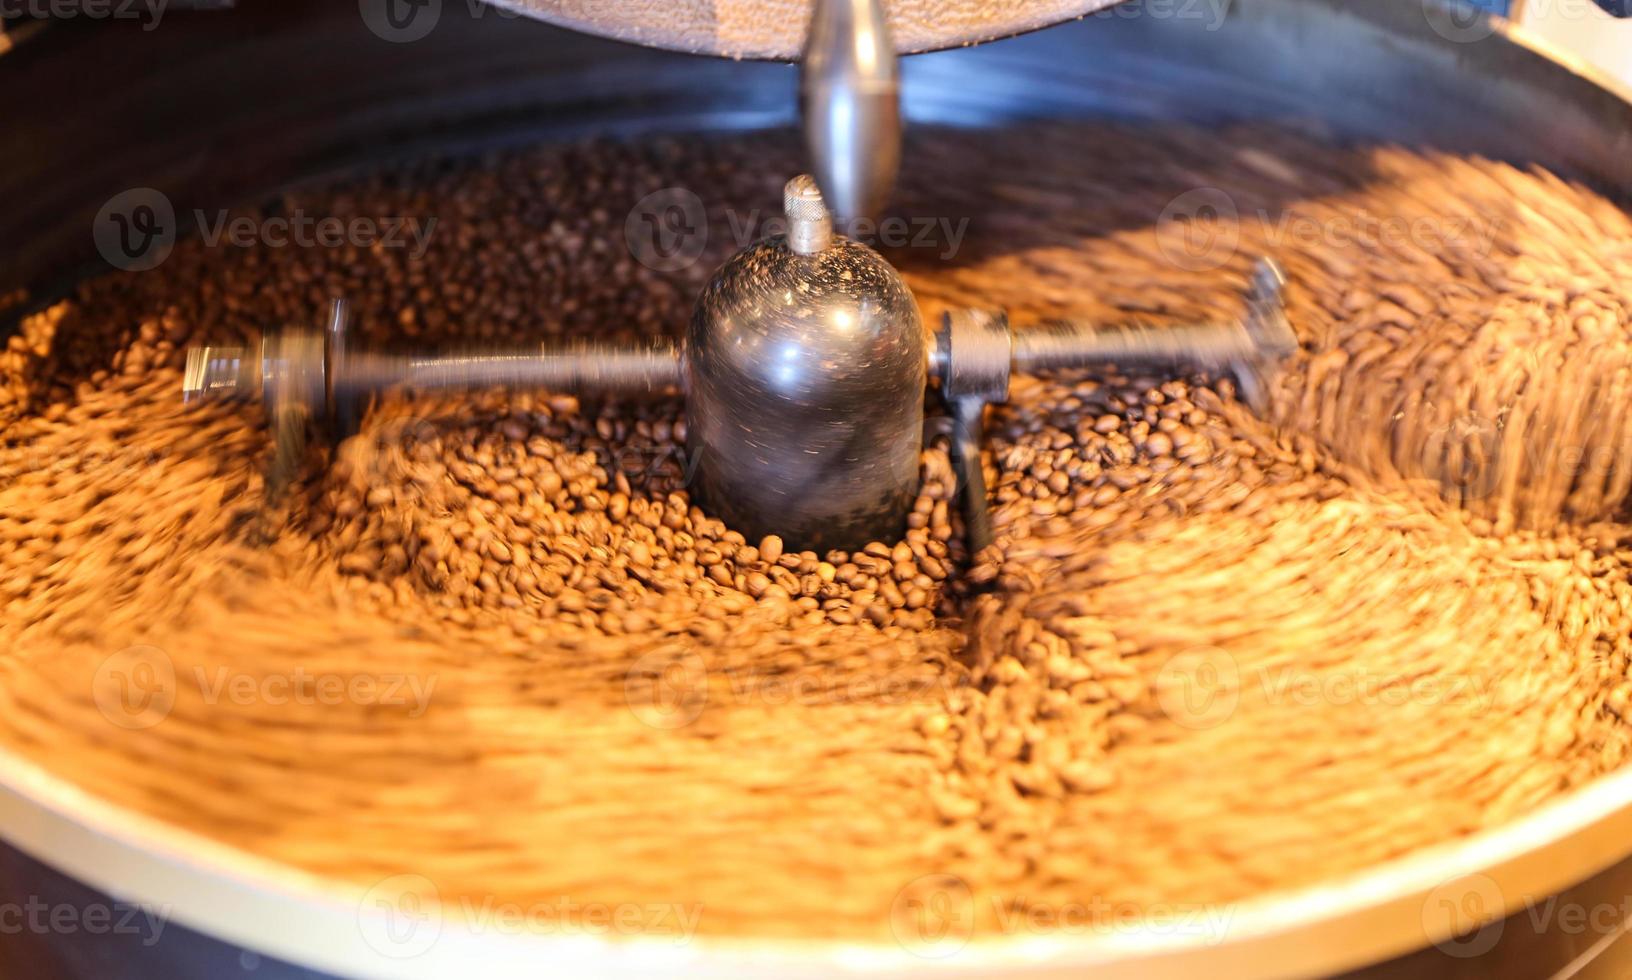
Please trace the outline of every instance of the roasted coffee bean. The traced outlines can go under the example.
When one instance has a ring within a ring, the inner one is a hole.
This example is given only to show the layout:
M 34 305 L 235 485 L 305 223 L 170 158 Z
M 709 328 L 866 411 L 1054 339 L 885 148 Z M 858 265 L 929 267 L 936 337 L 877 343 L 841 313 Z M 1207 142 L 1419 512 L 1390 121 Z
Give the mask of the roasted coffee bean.
M 183 240 L 159 269 L 96 279 L 25 320 L 0 353 L 0 684 L 0 743 L 126 807 L 315 873 L 371 885 L 408 855 L 444 898 L 526 902 L 594 884 L 619 901 L 699 902 L 705 931 L 889 940 L 885 910 L 924 874 L 955 874 L 981 895 L 973 928 L 993 931 L 999 902 L 1193 908 L 1311 884 L 1510 820 L 1621 765 L 1628 753 L 1632 607 L 1625 312 L 1632 303 L 1620 264 L 1632 223 L 1610 199 L 1542 172 L 1475 158 L 1319 143 L 1294 132 L 1041 124 L 1005 135 L 915 129 L 896 203 L 902 213 L 970 218 L 954 263 L 886 243 L 932 324 L 951 307 L 1006 308 L 1018 331 L 1055 315 L 1177 323 L 1238 317 L 1243 272 L 1257 253 L 1282 261 L 1299 352 L 1267 380 L 1268 412 L 1248 411 L 1231 376 L 1097 370 L 1014 379 L 1009 402 L 989 409 L 985 470 L 997 543 L 969 556 L 945 443 L 931 439 L 901 538 L 822 556 L 727 527 L 692 498 L 679 393 L 626 401 L 541 393 L 378 398 L 354 438 L 311 457 L 277 512 L 261 512 L 267 433 L 255 406 L 177 404 L 184 348 L 318 317 L 333 294 L 352 299 L 360 343 L 425 347 L 680 335 L 700 285 L 736 244 L 712 233 L 692 266 L 658 272 L 629 252 L 626 220 L 648 194 L 690 187 L 716 230 L 775 200 L 803 153 L 792 134 L 540 148 L 285 194 L 279 212 L 436 216 L 423 256 L 399 249 L 214 248 Z M 296 668 L 344 677 L 429 672 L 440 682 L 423 715 L 381 704 L 242 704 L 199 696 L 220 673 L 287 678 Z M 177 694 L 162 722 L 137 732 L 110 729 L 92 681 L 117 651 L 162 648 Z M 1226 192 L 1237 212 L 1229 249 L 1207 253 L 1210 227 L 1163 217 L 1198 186 Z

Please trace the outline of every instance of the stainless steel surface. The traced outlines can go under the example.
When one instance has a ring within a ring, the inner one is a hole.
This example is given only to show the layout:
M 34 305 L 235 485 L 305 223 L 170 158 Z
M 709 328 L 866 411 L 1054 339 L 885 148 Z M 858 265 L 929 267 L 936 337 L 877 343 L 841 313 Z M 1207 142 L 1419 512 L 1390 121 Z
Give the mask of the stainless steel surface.
M 351 368 L 336 381 L 354 390 L 371 391 L 394 387 L 417 391 L 462 392 L 489 388 L 542 389 L 566 393 L 636 393 L 651 392 L 680 385 L 682 374 L 678 348 L 668 341 L 626 346 L 580 341 L 528 350 L 459 352 L 406 356 L 366 353 L 353 354 Z
M 798 254 L 809 255 L 821 252 L 831 244 L 833 232 L 831 217 L 818 186 L 811 175 L 799 175 L 789 181 L 784 190 L 784 213 L 788 223 L 787 235 L 789 247 Z
M 270 410 L 275 403 L 298 407 L 316 421 L 328 411 L 330 399 L 344 395 L 365 396 L 391 387 L 417 391 L 464 392 L 497 387 L 546 389 L 568 393 L 641 392 L 677 386 L 681 380 L 680 356 L 675 345 L 665 342 L 624 346 L 582 341 L 522 350 L 494 350 L 407 355 L 351 351 L 340 361 L 324 350 L 325 333 L 292 328 L 269 335 L 257 357 L 238 347 L 200 347 L 189 350 L 183 388 L 184 401 L 221 397 L 262 398 Z M 344 336 L 344 300 L 336 300 L 328 336 Z
M 204 346 L 190 349 L 187 354 L 183 382 L 183 401 L 188 403 L 212 397 L 233 396 L 259 385 L 258 361 L 260 352 L 251 355 L 248 348 L 233 346 Z M 253 376 L 245 376 L 245 370 L 253 371 Z
M 880 0 L 817 0 L 802 58 L 800 102 L 807 146 L 814 174 L 829 208 L 844 222 L 876 217 L 888 198 L 900 165 L 901 135 L 899 68 Z
M 295 479 L 305 456 L 308 429 L 313 424 L 325 421 L 328 416 L 328 380 L 325 334 L 314 330 L 287 330 L 268 335 L 262 342 L 260 386 L 268 423 L 274 435 L 274 448 L 266 476 L 266 501 L 272 505 L 278 504 Z M 343 304 L 335 303 L 337 307 L 343 312 Z
M 918 484 L 925 374 L 924 336 L 915 300 L 895 270 L 867 246 L 837 236 L 820 253 L 802 254 L 777 235 L 740 252 L 715 273 L 700 295 L 687 335 L 687 450 L 696 474 L 693 488 L 709 509 L 752 540 L 775 532 L 793 549 L 853 549 L 869 541 L 897 539 Z
M 695 59 L 606 42 L 445 3 L 436 29 L 416 44 L 392 45 L 369 31 L 354 6 L 311 0 L 246 1 L 233 13 L 173 13 L 150 35 L 86 20 L 38 25 L 0 57 L 0 79 L 30 96 L 7 106 L 0 144 L 0 318 L 51 300 L 84 271 L 108 272 L 86 230 L 110 196 L 133 187 L 159 187 L 174 203 L 184 231 L 193 210 L 258 200 L 271 188 L 401 159 L 561 137 L 793 125 L 795 80 L 784 66 Z M 909 59 L 902 106 L 909 123 L 987 126 L 1000 139 L 1016 121 L 1091 117 L 1207 124 L 1263 118 L 1337 139 L 1379 139 L 1538 164 L 1626 199 L 1632 184 L 1632 102 L 1588 67 L 1500 23 L 1474 38 L 1448 38 L 1418 0 L 1235 0 L 1193 16 L 1105 16 L 996 44 Z M 1165 932 L 981 940 L 929 966 L 948 976 L 1317 977 L 1369 965 L 1368 977 L 1545 977 L 1584 953 L 1591 937 L 1537 917 L 1552 905 L 1617 900 L 1632 891 L 1632 773 L 1619 771 L 1518 820 L 1321 885 L 1233 906 L 1227 933 L 1216 942 Z M 918 974 L 927 962 L 891 940 L 843 945 L 746 939 L 699 941 L 688 947 L 573 943 L 540 933 L 501 937 L 447 908 L 435 948 L 412 960 L 390 960 L 361 940 L 364 889 L 295 871 L 110 805 L 77 789 L 67 778 L 0 752 L 0 832 L 24 851 L 113 895 L 169 906 L 173 920 L 239 945 L 346 975 L 436 977 L 480 967 L 485 977 L 534 976 L 541 961 L 563 971 L 644 977 L 655 970 L 786 976 Z M 1448 921 L 1432 915 L 1455 883 L 1483 877 L 1499 888 L 1480 920 L 1511 916 L 1494 946 L 1450 946 Z M 91 85 L 81 66 L 92 60 L 127 80 L 120 86 Z M 248 312 L 244 329 L 268 328 Z
M 349 335 L 350 314 L 348 302 L 343 296 L 331 302 L 330 313 L 324 329 L 324 346 L 327 408 L 327 422 L 332 433 L 338 438 L 349 436 L 355 431 L 366 403 L 364 393 L 347 390 L 335 384 L 335 378 L 349 376 L 352 368 Z
M 1073 320 L 1051 320 L 1013 334 L 1013 369 L 1022 372 L 1063 370 L 1105 364 L 1133 367 L 1157 366 L 1226 369 L 1241 361 L 1284 355 L 1296 349 L 1296 342 L 1280 311 L 1279 298 L 1284 277 L 1273 264 L 1265 260 L 1254 275 L 1255 294 L 1248 307 L 1251 315 L 1238 324 L 1187 324 L 1155 326 L 1135 320 L 1111 324 L 1096 324 Z M 1262 331 L 1247 326 L 1249 320 L 1262 320 L 1272 325 Z
M 1069 320 L 1049 321 L 1015 334 L 1013 342 L 1013 370 L 1025 372 L 1050 371 L 1111 364 L 1126 368 L 1155 367 L 1180 367 L 1192 370 L 1230 370 L 1234 375 L 1246 401 L 1261 408 L 1264 383 L 1262 373 L 1277 360 L 1297 349 L 1297 341 L 1286 320 L 1281 296 L 1285 275 L 1271 259 L 1256 262 L 1249 285 L 1245 315 L 1239 324 L 1202 324 L 1153 327 L 1136 321 L 1101 325 Z
M 1007 400 L 1011 375 L 1017 366 L 1014 359 L 1019 340 L 1011 329 L 1006 314 L 980 310 L 955 310 L 947 312 L 936 335 L 935 351 L 930 362 L 931 373 L 940 380 L 942 394 L 949 402 L 971 397 L 986 402 Z
M 290 328 L 265 336 L 255 357 L 239 346 L 189 349 L 182 401 L 224 397 L 261 398 L 276 444 L 267 484 L 274 503 L 296 476 L 311 425 L 352 419 L 372 395 L 388 389 L 449 393 L 504 387 L 574 393 L 649 392 L 680 385 L 687 397 L 689 451 L 697 462 L 698 494 L 712 510 L 757 538 L 773 532 L 798 547 L 851 549 L 898 536 L 915 490 L 925 377 L 936 376 L 953 422 L 951 448 L 972 553 L 993 543 L 980 460 L 981 422 L 986 404 L 1007 399 L 1010 372 L 1111 367 L 1233 368 L 1260 390 L 1259 373 L 1297 346 L 1280 306 L 1281 273 L 1270 261 L 1259 262 L 1246 324 L 1156 327 L 1134 323 L 1107 327 L 1061 321 L 1014 334 L 1005 315 L 968 310 L 949 313 L 916 374 L 907 362 L 923 342 L 915 302 L 896 270 L 866 247 L 834 238 L 820 195 L 808 174 L 789 180 L 783 196 L 789 235 L 752 246 L 726 264 L 700 298 L 687 342 L 687 356 L 668 341 L 626 346 L 580 341 L 528 350 L 491 350 L 403 355 L 351 349 L 346 300 L 335 299 L 324 331 Z

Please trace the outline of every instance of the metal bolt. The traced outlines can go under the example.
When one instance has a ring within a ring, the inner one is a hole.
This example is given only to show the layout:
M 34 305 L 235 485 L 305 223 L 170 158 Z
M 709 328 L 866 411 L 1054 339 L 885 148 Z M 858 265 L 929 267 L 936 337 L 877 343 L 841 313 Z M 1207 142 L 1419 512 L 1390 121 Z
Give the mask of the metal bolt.
M 205 346 L 188 349 L 183 380 L 183 400 L 188 403 L 206 398 L 234 395 L 244 382 L 243 374 L 248 360 L 246 347 L 230 347 Z
M 788 181 L 784 189 L 784 212 L 788 222 L 787 240 L 790 248 L 798 254 L 809 255 L 821 252 L 832 243 L 832 224 L 830 215 L 814 177 L 803 173 Z

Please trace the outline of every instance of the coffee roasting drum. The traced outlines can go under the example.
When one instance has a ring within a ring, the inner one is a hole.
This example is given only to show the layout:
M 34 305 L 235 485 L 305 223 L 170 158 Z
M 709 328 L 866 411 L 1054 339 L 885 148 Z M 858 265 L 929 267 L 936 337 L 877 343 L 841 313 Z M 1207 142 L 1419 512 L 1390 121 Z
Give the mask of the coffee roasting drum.
M 757 129 L 796 122 L 798 77 L 783 64 L 802 51 L 812 5 L 794 0 L 605 3 L 586 0 L 506 0 L 507 12 L 452 2 L 426 5 L 435 27 L 418 32 L 395 2 L 245 1 L 234 9 L 171 10 L 159 31 L 116 19 L 21 22 L 0 34 L 0 79 L 21 93 L 0 121 L 0 321 L 10 333 L 23 309 L 99 268 L 87 226 L 109 197 L 127 188 L 172 187 L 211 201 L 255 200 L 276 188 L 444 150 L 472 151 L 556 138 Z M 1632 105 L 1626 92 L 1500 21 L 1472 21 L 1426 0 L 1260 0 L 1151 6 L 1145 16 L 1120 16 L 1103 0 L 887 3 L 889 36 L 904 60 L 903 121 L 977 127 L 1041 117 L 1220 123 L 1262 119 L 1297 122 L 1324 138 L 1390 141 L 1539 164 L 1625 202 L 1632 184 Z M 365 976 L 534 975 L 543 970 L 628 975 L 685 969 L 720 975 L 918 974 L 927 963 L 902 945 L 785 945 L 772 940 L 604 945 L 556 936 L 484 932 L 446 917 L 437 942 L 407 958 L 389 957 L 367 939 L 374 924 L 362 892 L 207 841 L 98 800 L 36 763 L 2 754 L 0 767 L 0 903 L 146 902 L 174 920 L 159 942 L 131 957 L 119 934 L 0 936 L 0 974 L 116 975 L 130 966 L 152 976 L 308 976 L 262 955 L 328 973 Z M 1223 941 L 1177 930 L 978 942 L 928 966 L 960 975 L 1147 977 L 1322 975 L 1372 968 L 1377 976 L 1448 976 L 1477 941 L 1479 975 L 1548 976 L 1587 952 L 1591 936 L 1538 929 L 1523 917 L 1525 900 L 1620 906 L 1632 889 L 1632 773 L 1619 772 L 1513 823 L 1327 885 L 1237 906 Z M 1459 946 L 1448 942 L 1447 918 L 1424 913 L 1469 880 L 1488 903 L 1474 925 L 1518 915 Z M 92 93 L 82 83 L 88 64 L 126 83 Z M 918 403 L 888 406 L 917 420 Z M 904 374 L 921 383 L 915 352 Z

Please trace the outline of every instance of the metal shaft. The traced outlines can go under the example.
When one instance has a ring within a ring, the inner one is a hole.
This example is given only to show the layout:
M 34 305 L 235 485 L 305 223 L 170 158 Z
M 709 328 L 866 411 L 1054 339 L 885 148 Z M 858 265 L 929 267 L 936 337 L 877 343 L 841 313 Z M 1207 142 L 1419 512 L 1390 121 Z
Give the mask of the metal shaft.
M 1012 369 L 1023 372 L 1073 369 L 1107 363 L 1130 368 L 1159 366 L 1191 369 L 1236 370 L 1273 361 L 1297 348 L 1296 338 L 1286 322 L 1281 295 L 1285 277 L 1277 265 L 1266 258 L 1256 263 L 1248 286 L 1246 316 L 1238 323 L 1159 325 L 1136 321 L 1112 325 L 1100 325 L 1071 320 L 1050 321 L 1012 335 Z
M 184 400 L 208 397 L 263 398 L 270 410 L 303 412 L 311 419 L 338 418 L 339 410 L 383 389 L 399 387 L 422 391 L 467 391 L 497 387 L 545 389 L 567 393 L 647 391 L 680 384 L 681 358 L 678 346 L 667 340 L 639 345 L 617 345 L 583 341 L 526 349 L 493 349 L 431 355 L 402 355 L 352 350 L 348 341 L 348 315 L 344 300 L 336 300 L 325 332 L 295 329 L 267 336 L 257 352 L 237 347 L 202 347 L 189 351 L 184 386 Z
M 993 542 L 994 538 L 980 453 L 983 434 L 983 417 L 987 402 L 976 397 L 966 397 L 953 400 L 949 406 L 953 424 L 950 442 L 950 457 L 959 485 L 959 500 L 965 519 L 965 538 L 970 556 L 976 556 Z
M 1267 400 L 1264 373 L 1275 361 L 1296 349 L 1297 340 L 1286 320 L 1281 297 L 1285 277 L 1276 264 L 1264 258 L 1255 265 L 1248 288 L 1246 317 L 1239 323 L 1168 326 L 1136 322 L 1105 326 L 1070 320 L 1053 321 L 1022 331 L 1009 330 L 1006 314 L 973 310 L 948 312 L 929 356 L 929 373 L 940 379 L 941 391 L 953 420 L 951 458 L 957 476 L 971 554 L 977 554 L 993 541 L 993 534 L 980 459 L 983 410 L 988 403 L 1006 400 L 1011 373 L 1076 369 L 1107 364 L 1123 368 L 1169 367 L 1233 372 L 1246 403 L 1260 410 Z
M 648 391 L 679 384 L 681 372 L 677 346 L 668 342 L 636 347 L 589 342 L 577 342 L 530 351 L 485 351 L 436 355 L 398 356 L 374 353 L 353 354 L 332 380 L 337 388 L 354 394 L 398 387 L 420 391 L 467 391 L 498 387 L 544 389 L 568 393 Z
M 1011 361 L 1013 370 L 1023 373 L 1080 368 L 1098 364 L 1113 364 L 1120 367 L 1181 366 L 1204 369 L 1225 367 L 1256 353 L 1257 345 L 1245 329 L 1208 325 L 1157 326 L 1137 323 L 1099 325 L 1073 321 L 1051 321 L 1013 334 Z
M 898 60 L 880 0 L 816 0 L 802 59 L 801 104 L 807 145 L 814 174 L 829 208 L 845 223 L 861 217 L 876 218 L 888 198 L 898 173 L 901 151 Z

